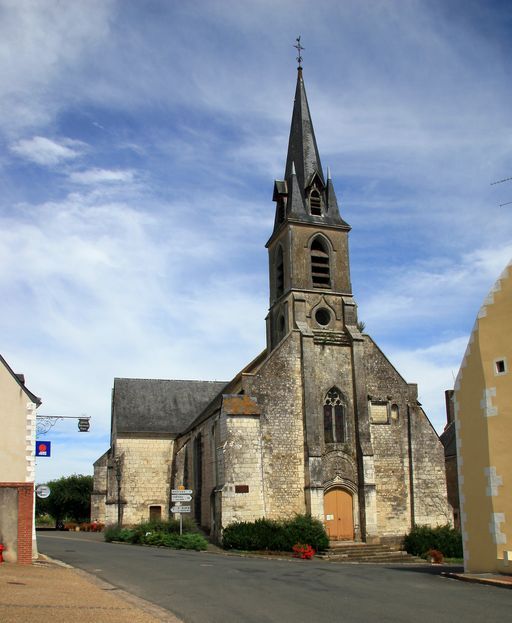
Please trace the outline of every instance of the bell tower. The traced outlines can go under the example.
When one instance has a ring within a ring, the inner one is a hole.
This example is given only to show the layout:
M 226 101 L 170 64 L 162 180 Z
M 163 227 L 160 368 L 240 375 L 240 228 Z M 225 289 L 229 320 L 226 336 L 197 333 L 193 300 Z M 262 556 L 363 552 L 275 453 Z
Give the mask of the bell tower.
M 326 179 L 323 172 L 306 95 L 302 68 L 299 64 L 284 179 L 275 181 L 273 199 L 276 204 L 274 228 L 268 243 L 270 282 L 270 308 L 267 320 L 267 349 L 271 352 L 291 330 L 297 329 L 304 333 L 340 339 L 346 325 L 356 325 L 357 321 L 350 280 L 348 245 L 348 234 L 350 227 L 341 217 L 329 170 Z

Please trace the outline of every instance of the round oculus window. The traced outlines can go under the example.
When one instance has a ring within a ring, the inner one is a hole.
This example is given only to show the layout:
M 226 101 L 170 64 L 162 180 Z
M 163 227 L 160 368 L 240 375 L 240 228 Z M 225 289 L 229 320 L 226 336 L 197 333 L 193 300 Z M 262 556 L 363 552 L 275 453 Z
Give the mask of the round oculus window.
M 330 323 L 331 319 L 331 314 L 328 309 L 324 308 L 319 308 L 315 313 L 315 319 L 318 324 L 322 326 L 326 326 Z

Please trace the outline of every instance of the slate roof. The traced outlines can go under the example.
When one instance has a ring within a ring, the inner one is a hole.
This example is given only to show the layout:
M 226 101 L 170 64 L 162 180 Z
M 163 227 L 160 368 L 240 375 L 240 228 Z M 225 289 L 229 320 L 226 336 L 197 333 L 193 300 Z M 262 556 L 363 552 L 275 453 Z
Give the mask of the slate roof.
M 165 433 L 176 435 L 183 431 L 205 408 L 220 392 L 226 385 L 226 381 L 203 381 L 115 378 L 113 391 L 112 402 L 113 423 L 118 433 Z
M 321 224 L 343 229 L 350 231 L 350 226 L 341 218 L 332 180 L 328 179 L 326 184 L 322 168 L 311 117 L 301 68 L 299 66 L 289 139 L 285 172 L 285 180 L 275 180 L 273 200 L 277 200 L 279 195 L 287 196 L 286 213 L 286 221 L 303 222 L 316 225 Z M 306 206 L 306 190 L 317 177 L 319 181 L 319 187 L 324 189 L 324 199 L 327 207 L 321 215 L 313 215 Z M 269 241 L 273 239 L 277 232 L 284 226 L 284 222 L 278 219 L 276 209 L 276 220 L 273 233 Z

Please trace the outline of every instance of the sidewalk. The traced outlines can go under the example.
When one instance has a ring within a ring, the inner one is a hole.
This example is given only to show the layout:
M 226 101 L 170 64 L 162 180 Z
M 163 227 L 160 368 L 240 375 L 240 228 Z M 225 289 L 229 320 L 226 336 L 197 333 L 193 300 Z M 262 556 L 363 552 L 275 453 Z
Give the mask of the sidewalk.
M 54 623 L 69 623 L 74 620 L 83 623 L 162 623 L 181 623 L 179 619 L 167 611 L 112 586 L 84 572 L 51 560 L 44 556 L 40 557 L 33 565 L 0 564 L 0 622 L 5 623 L 39 623 L 43 620 L 50 620 Z
M 447 572 L 441 574 L 446 577 L 472 583 L 477 583 L 512 589 L 512 575 L 484 573 L 482 574 L 458 573 L 451 573 Z

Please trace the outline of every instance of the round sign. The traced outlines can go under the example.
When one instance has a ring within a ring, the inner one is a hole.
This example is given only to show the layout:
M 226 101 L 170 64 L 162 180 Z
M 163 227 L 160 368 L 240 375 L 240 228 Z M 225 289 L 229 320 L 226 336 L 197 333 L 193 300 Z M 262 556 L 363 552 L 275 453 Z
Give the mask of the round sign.
M 37 497 L 41 498 L 45 498 L 49 497 L 51 492 L 49 487 L 46 485 L 38 485 L 36 488 L 36 493 Z

